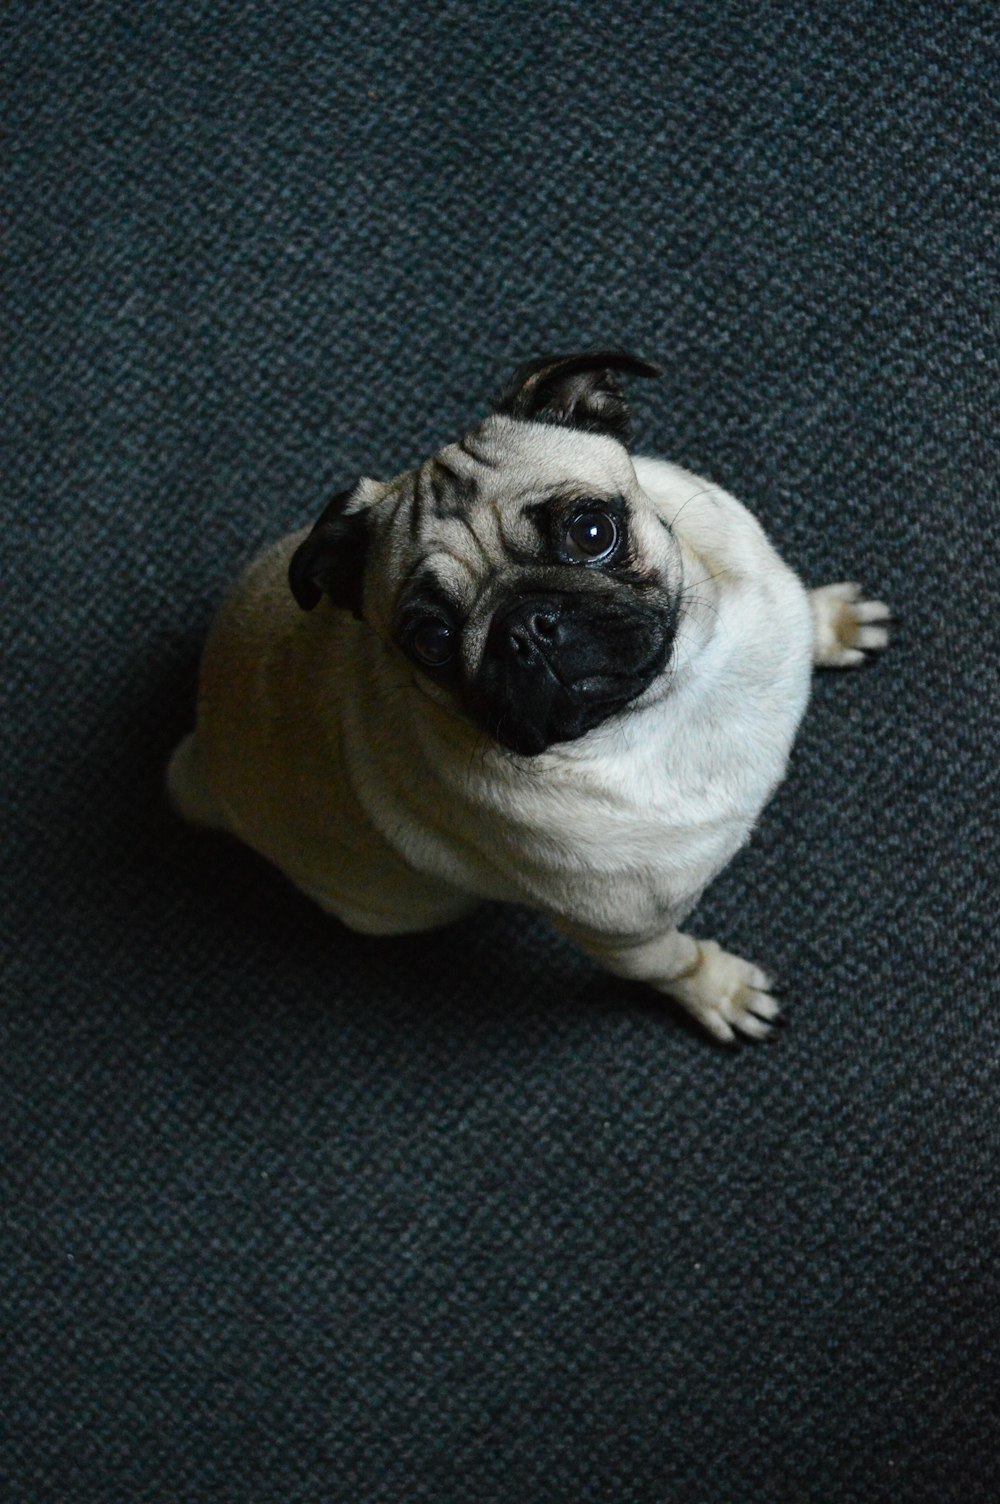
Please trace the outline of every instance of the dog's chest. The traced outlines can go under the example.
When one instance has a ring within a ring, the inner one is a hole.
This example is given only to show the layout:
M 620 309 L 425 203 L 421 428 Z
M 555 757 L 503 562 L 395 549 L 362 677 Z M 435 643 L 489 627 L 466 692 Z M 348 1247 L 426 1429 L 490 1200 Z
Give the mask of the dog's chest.
M 688 906 L 746 840 L 760 812 L 784 774 L 789 752 L 808 697 L 810 654 L 808 623 L 793 597 L 801 590 L 795 582 L 787 631 L 762 631 L 750 641 L 723 632 L 667 697 L 554 758 L 509 800 L 491 800 L 490 868 L 500 867 L 512 891 L 505 893 L 603 928 L 631 929 Z
M 703 684 L 682 687 L 664 703 L 630 717 L 617 729 L 527 768 L 502 761 L 491 776 L 468 777 L 468 766 L 435 761 L 435 777 L 398 767 L 392 779 L 377 779 L 379 762 L 366 764 L 366 802 L 375 822 L 416 871 L 480 898 L 526 903 L 599 932 L 636 933 L 678 920 L 710 880 L 745 841 L 763 805 L 782 776 L 806 695 L 802 685 L 742 686 L 723 677 L 710 694 Z

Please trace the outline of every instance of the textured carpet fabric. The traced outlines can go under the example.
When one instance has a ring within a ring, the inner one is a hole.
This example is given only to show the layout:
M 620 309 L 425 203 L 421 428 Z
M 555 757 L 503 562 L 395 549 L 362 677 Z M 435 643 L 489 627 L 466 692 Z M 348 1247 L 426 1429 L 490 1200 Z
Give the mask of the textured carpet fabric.
M 998 487 L 996 10 L 971 4 L 527 4 L 67 5 L 8 7 L 4 605 L 3 1213 L 0 1474 L 17 1504 L 144 1504 L 148 1501 L 619 1504 L 989 1500 L 1000 1490 L 996 854 Z M 811 583 L 854 577 L 899 609 L 897 640 L 877 667 L 821 679 L 791 767 L 751 846 L 712 887 L 690 927 L 772 967 L 790 990 L 789 1026 L 774 1046 L 720 1052 L 644 994 L 603 977 L 530 914 L 494 909 L 441 935 L 381 943 L 348 935 L 237 844 L 180 828 L 162 804 L 162 766 L 192 716 L 197 651 L 225 584 L 264 541 L 307 521 L 358 472 L 386 476 L 458 433 L 521 358 L 608 340 L 665 363 L 665 379 L 635 388 L 642 446 L 710 475 L 750 503 L 784 554 Z

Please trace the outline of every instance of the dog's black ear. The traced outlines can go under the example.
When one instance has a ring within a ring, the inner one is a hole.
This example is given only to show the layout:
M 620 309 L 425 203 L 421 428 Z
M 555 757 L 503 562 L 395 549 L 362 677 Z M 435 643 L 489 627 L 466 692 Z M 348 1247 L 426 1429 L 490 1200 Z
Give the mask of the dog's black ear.
M 525 420 L 551 423 L 609 435 L 627 443 L 630 426 L 630 412 L 616 373 L 655 378 L 663 373 L 660 367 L 622 351 L 607 350 L 557 357 L 548 357 L 524 364 L 517 369 L 495 404 L 495 411 L 499 414 Z
M 313 610 L 325 593 L 336 607 L 349 610 L 360 619 L 362 600 L 362 584 L 368 546 L 368 525 L 367 508 L 352 512 L 345 510 L 356 493 L 356 487 L 335 496 L 325 509 L 310 533 L 297 548 L 290 561 L 288 579 L 293 596 L 302 610 Z

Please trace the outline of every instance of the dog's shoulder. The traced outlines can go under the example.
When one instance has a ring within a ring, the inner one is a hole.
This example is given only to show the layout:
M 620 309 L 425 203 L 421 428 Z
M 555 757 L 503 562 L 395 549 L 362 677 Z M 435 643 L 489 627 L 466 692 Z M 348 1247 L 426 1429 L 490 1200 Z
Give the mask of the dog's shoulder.
M 740 574 L 752 572 L 763 564 L 781 562 L 758 520 L 744 504 L 721 486 L 674 463 L 651 457 L 636 457 L 634 467 L 640 486 L 662 519 L 681 540 L 709 563 L 717 562 Z

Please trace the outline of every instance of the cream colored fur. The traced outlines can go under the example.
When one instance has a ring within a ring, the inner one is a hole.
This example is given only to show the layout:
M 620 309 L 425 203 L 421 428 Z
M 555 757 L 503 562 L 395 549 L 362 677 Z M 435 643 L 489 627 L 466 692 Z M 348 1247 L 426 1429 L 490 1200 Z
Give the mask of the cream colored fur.
M 542 912 L 609 971 L 645 982 L 684 1005 L 717 1039 L 764 1035 L 778 1009 L 763 971 L 677 929 L 707 884 L 743 844 L 780 779 L 808 697 L 813 662 L 849 666 L 885 643 L 885 606 L 863 601 L 856 586 L 831 586 L 809 594 L 741 504 L 716 486 L 662 460 L 629 458 L 615 442 L 492 418 L 479 431 L 482 443 L 527 445 L 518 463 L 541 472 L 540 481 L 597 470 L 639 494 L 650 519 L 671 524 L 670 560 L 684 604 L 670 672 L 627 711 L 580 738 L 527 759 L 506 752 L 461 718 L 387 641 L 386 587 L 406 565 L 405 548 L 390 534 L 366 579 L 366 624 L 324 603 L 310 614 L 297 609 L 285 579 L 290 556 L 303 534 L 284 539 L 251 566 L 221 611 L 204 655 L 197 727 L 170 763 L 169 788 L 177 808 L 190 820 L 231 831 L 274 862 L 311 898 L 358 931 L 388 935 L 444 924 L 484 899 L 525 903 Z M 483 547 L 500 548 L 503 517 Z

